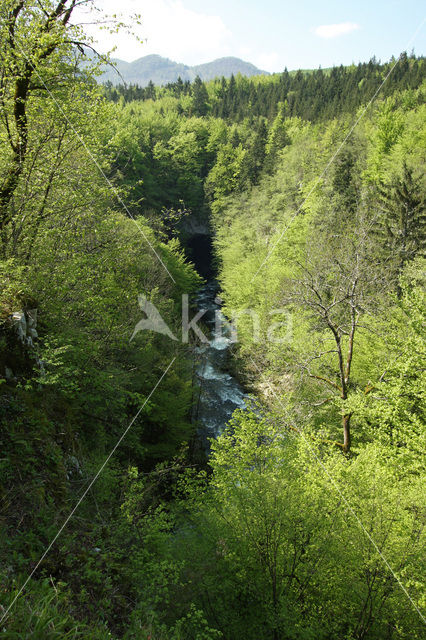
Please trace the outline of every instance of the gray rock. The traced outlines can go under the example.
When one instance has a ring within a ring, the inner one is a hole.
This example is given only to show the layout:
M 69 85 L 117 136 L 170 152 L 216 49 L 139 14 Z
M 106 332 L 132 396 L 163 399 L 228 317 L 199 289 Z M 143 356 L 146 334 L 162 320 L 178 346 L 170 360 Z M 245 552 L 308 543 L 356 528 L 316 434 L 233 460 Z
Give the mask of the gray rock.
M 27 319 L 28 328 L 33 329 L 35 329 L 37 325 L 37 316 L 38 310 L 35 309 L 27 311 L 26 315 Z
M 12 322 L 19 337 L 22 342 L 24 342 L 26 337 L 27 329 L 27 324 L 26 320 L 25 313 L 21 311 L 12 313 Z
M 12 370 L 9 367 L 5 366 L 5 374 L 6 380 L 10 380 L 14 379 L 14 375 Z

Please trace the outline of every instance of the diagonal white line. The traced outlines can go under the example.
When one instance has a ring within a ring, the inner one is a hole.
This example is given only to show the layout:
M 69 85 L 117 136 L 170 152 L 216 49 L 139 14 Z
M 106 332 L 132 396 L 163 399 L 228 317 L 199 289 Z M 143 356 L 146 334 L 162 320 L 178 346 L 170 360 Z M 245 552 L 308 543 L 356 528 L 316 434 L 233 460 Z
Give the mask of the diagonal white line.
M 302 209 L 304 205 L 315 190 L 343 148 L 357 126 L 364 116 L 371 105 L 374 101 L 395 68 L 400 61 L 403 53 L 401 54 L 388 72 L 384 79 L 366 106 L 363 110 L 338 148 L 329 161 L 324 169 L 295 213 L 291 217 L 284 229 L 277 240 L 269 250 L 267 255 L 258 269 L 252 278 L 250 284 L 253 282 L 279 244 L 293 222 Z M 405 47 L 404 52 L 408 49 L 421 30 L 426 20 L 425 17 Z
M 297 426 L 292 425 L 294 428 L 304 440 L 313 456 L 326 474 L 330 483 L 335 489 L 363 532 L 366 536 L 379 555 L 382 561 L 389 571 L 420 617 L 422 622 L 426 624 L 425 618 L 401 581 L 369 532 L 342 492 L 339 486 L 328 470 L 312 448 L 302 431 Z M 300 206 L 290 219 L 278 239 L 274 244 L 253 277 L 250 282 L 253 282 L 280 242 L 305 203 L 316 188 L 344 146 L 356 127 L 364 116 L 368 109 L 374 101 L 395 68 L 401 59 L 402 53 L 393 65 L 380 85 L 349 131 L 345 138 L 329 161 Z M 426 17 L 418 27 L 413 35 L 410 39 L 405 48 L 407 50 L 422 28 L 426 20 Z M 268 380 L 266 380 L 271 392 L 286 413 L 286 408 Z M 264 375 L 252 358 L 252 363 L 261 375 Z
M 176 283 L 176 281 L 152 244 L 142 228 L 134 217 L 125 203 L 114 185 L 105 173 L 97 160 L 82 137 L 69 119 L 62 106 L 52 93 L 36 69 L 29 60 L 25 53 L 25 52 L 14 36 L 14 41 L 20 52 L 28 63 L 31 64 L 33 71 L 43 85 L 64 118 L 88 155 L 104 179 L 123 208 L 134 223 L 156 257 L 174 283 Z
M 374 101 L 395 68 L 401 59 L 402 53 L 393 65 L 376 91 L 351 128 L 349 132 L 334 154 L 300 206 L 290 219 L 278 239 L 274 244 L 249 283 L 253 282 L 280 242 L 307 200 L 316 188 L 344 146 L 356 127 L 364 116 L 368 109 Z M 417 606 L 374 540 L 342 492 L 340 488 L 323 463 L 318 457 L 301 430 L 293 424 L 294 428 L 304 440 L 308 446 L 312 454 L 327 476 L 330 482 L 338 493 L 349 511 L 355 519 L 362 530 L 381 558 L 384 564 L 390 572 L 420 617 L 423 623 L 426 623 L 426 619 Z M 426 20 L 425 17 L 407 44 L 404 50 L 407 50 L 423 27 Z M 285 412 L 286 408 L 268 380 L 266 381 L 272 393 Z M 261 375 L 264 375 L 252 358 L 252 363 Z
M 292 423 L 292 426 L 303 439 L 308 446 L 311 453 L 326 474 L 330 483 L 332 484 L 346 506 L 357 522 L 359 526 L 371 543 L 381 558 L 384 564 L 392 575 L 422 620 L 426 625 L 426 620 L 418 607 L 411 597 L 407 590 L 398 577 L 386 558 L 381 551 L 373 538 L 357 514 L 348 501 L 346 497 L 335 480 L 311 446 L 311 445 L 301 429 Z M 282 402 L 281 398 L 278 396 L 269 380 L 266 380 L 270 390 L 286 414 L 287 410 Z M 265 380 L 265 377 L 263 373 L 252 358 L 250 358 L 252 363 Z
M 171 361 L 153 388 L 150 393 L 129 424 L 93 478 L 88 485 L 72 510 L 65 520 L 60 528 L 45 550 L 35 566 L 19 590 L 10 604 L 4 612 L 0 620 L 0 625 L 6 617 L 26 586 L 65 528 L 70 520 L 73 516 L 84 499 L 95 483 L 109 461 L 127 434 L 150 399 L 166 375 L 176 359 L 176 355 Z

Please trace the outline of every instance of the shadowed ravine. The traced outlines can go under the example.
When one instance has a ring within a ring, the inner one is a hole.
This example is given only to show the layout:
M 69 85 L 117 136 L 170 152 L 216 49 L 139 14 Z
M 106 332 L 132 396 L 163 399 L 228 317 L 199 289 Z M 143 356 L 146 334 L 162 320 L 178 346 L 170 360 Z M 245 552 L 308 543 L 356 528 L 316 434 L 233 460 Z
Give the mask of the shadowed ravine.
M 196 369 L 196 381 L 198 388 L 193 414 L 193 419 L 199 426 L 199 437 L 204 449 L 209 450 L 208 439 L 216 437 L 221 434 L 235 409 L 245 407 L 245 393 L 238 381 L 229 372 L 229 366 L 231 339 L 231 331 L 226 325 L 225 319 L 220 310 L 219 286 L 214 276 L 214 270 L 211 240 L 208 235 L 194 235 L 188 243 L 189 254 L 198 271 L 207 281 L 197 294 L 195 300 L 197 310 L 205 312 L 201 322 L 209 328 L 209 342 L 196 347 L 197 364 Z M 216 321 L 222 327 L 216 333 Z

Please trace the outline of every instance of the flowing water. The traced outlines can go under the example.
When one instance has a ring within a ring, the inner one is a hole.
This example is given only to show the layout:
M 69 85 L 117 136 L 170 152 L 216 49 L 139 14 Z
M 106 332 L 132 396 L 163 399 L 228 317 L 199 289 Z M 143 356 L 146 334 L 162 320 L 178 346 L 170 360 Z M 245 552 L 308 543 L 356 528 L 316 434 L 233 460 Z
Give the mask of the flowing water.
M 217 296 L 219 289 L 216 280 L 210 280 L 199 292 L 196 298 L 196 304 L 199 311 L 205 311 L 201 321 L 210 329 L 209 342 L 200 344 L 196 349 L 197 359 L 196 375 L 199 390 L 194 409 L 194 419 L 199 427 L 199 437 L 205 449 L 209 451 L 209 438 L 215 438 L 221 434 L 235 409 L 245 407 L 245 394 L 240 384 L 229 372 L 230 347 L 232 343 L 232 333 L 220 309 L 220 301 Z M 221 325 L 218 332 L 216 324 Z
M 232 334 L 221 312 L 221 303 L 218 297 L 219 286 L 215 278 L 214 259 L 211 235 L 194 234 L 186 243 L 188 255 L 199 273 L 207 282 L 198 293 L 195 300 L 195 305 L 199 311 L 205 312 L 201 320 L 202 324 L 207 326 L 209 332 L 205 331 L 208 342 L 200 344 L 196 349 L 196 382 L 198 387 L 193 412 L 193 420 L 198 426 L 199 441 L 207 454 L 210 448 L 209 439 L 218 437 L 223 431 L 227 423 L 236 409 L 245 407 L 246 394 L 237 380 L 229 372 L 231 357 L 230 350 L 232 342 Z M 220 335 L 215 333 L 217 319 L 222 324 Z

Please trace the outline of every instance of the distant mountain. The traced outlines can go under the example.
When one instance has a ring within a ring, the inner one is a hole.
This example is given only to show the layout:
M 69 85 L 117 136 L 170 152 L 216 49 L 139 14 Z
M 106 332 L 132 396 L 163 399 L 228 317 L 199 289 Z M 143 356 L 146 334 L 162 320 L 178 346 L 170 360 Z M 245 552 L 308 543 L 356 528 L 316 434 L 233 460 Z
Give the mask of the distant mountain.
M 202 80 L 206 81 L 223 76 L 227 78 L 232 75 L 236 75 L 239 73 L 244 76 L 269 75 L 269 73 L 265 71 L 259 70 L 256 66 L 251 63 L 247 62 L 235 57 L 223 57 L 212 62 L 191 67 L 191 72 L 195 74 L 194 79 L 198 74 Z
M 151 81 L 158 86 L 177 81 L 179 75 L 183 81 L 193 81 L 198 74 L 202 80 L 208 81 L 217 77 L 236 75 L 240 73 L 245 76 L 264 75 L 269 75 L 268 72 L 260 70 L 252 64 L 234 57 L 224 57 L 208 63 L 191 67 L 157 55 L 148 55 L 130 63 L 117 59 L 112 59 L 117 71 L 110 66 L 105 66 L 104 72 L 98 80 L 103 83 L 110 81 L 114 84 L 119 84 L 125 82 L 129 84 L 137 84 L 144 87 Z

